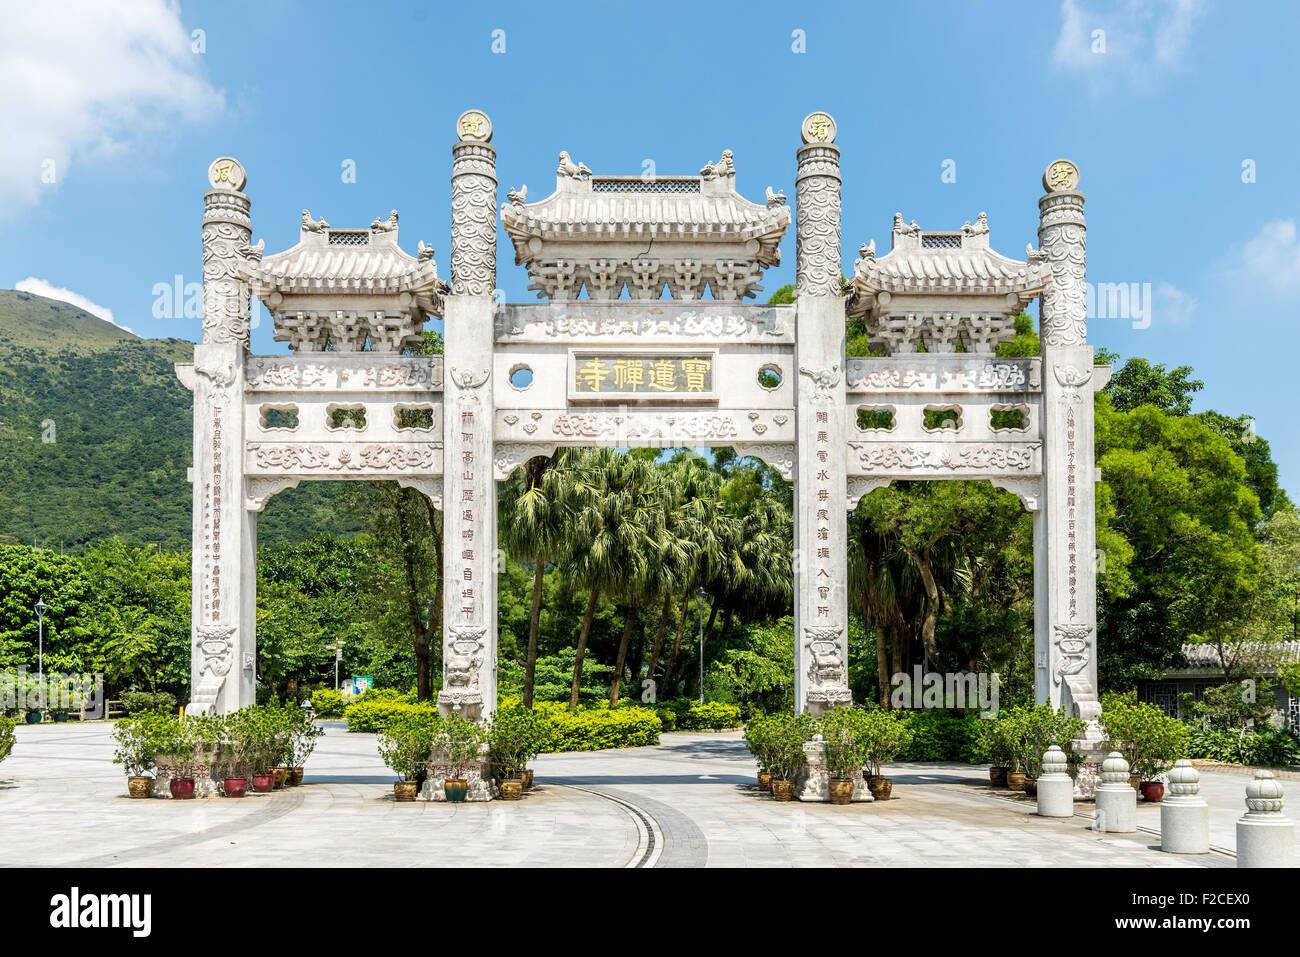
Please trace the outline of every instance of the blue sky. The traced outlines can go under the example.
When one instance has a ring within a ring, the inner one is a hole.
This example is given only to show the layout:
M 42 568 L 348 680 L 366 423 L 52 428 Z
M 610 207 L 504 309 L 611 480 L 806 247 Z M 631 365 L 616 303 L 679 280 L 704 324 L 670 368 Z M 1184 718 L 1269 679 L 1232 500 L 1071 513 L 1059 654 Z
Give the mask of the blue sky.
M 0 286 L 63 290 L 140 335 L 199 338 L 197 319 L 154 318 L 156 284 L 200 280 L 200 222 L 207 164 L 217 155 L 236 155 L 248 169 L 256 238 L 275 252 L 296 242 L 302 207 L 338 226 L 363 225 L 397 207 L 404 247 L 433 243 L 444 276 L 448 263 L 450 149 L 456 116 L 473 106 L 492 117 L 502 190 L 527 182 L 531 200 L 548 194 L 559 149 L 600 173 L 638 174 L 649 159 L 660 174 L 693 173 L 727 147 L 734 150 L 738 189 L 756 199 L 769 184 L 792 196 L 799 122 L 814 108 L 836 116 L 843 164 L 845 273 L 868 238 L 884 252 L 895 210 L 931 229 L 953 228 L 987 210 L 994 247 L 1019 259 L 1035 236 L 1040 172 L 1058 155 L 1077 161 L 1087 199 L 1090 281 L 1151 284 L 1151 320 L 1098 318 L 1089 323 L 1094 344 L 1171 365 L 1190 364 L 1207 384 L 1195 407 L 1255 415 L 1258 434 L 1270 440 L 1292 499 L 1300 499 L 1300 432 L 1290 405 L 1300 297 L 1300 133 L 1295 66 L 1300 4 L 1202 0 L 761 4 L 525 4 L 72 1 L 12 4 L 0 56 Z M 510 300 L 533 300 L 503 232 L 499 236 L 499 282 Z M 768 274 L 767 291 L 793 280 L 793 234 L 785 240 L 785 266 Z M 255 352 L 282 351 L 264 321 L 254 333 Z M 342 182 L 347 160 L 356 162 L 356 183 Z

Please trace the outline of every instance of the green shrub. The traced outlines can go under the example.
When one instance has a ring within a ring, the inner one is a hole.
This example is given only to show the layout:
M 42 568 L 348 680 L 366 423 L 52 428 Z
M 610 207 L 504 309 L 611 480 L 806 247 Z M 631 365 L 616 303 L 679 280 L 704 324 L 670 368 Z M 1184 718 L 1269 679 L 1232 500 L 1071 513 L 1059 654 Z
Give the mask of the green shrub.
M 1290 730 L 1268 727 L 1248 732 L 1243 735 L 1236 731 L 1206 727 L 1198 723 L 1190 726 L 1187 748 L 1187 756 L 1231 763 L 1243 763 L 1254 766 L 1285 767 L 1300 765 L 1300 739 Z
M 550 703 L 540 703 L 535 707 L 545 716 L 549 730 L 546 752 L 586 751 L 645 746 L 657 744 L 663 726 L 656 712 L 644 707 L 580 710 L 570 713 L 561 705 Z
M 4 760 L 11 752 L 16 741 L 15 728 L 15 720 L 0 714 L 0 761 Z
M 340 718 L 344 716 L 345 703 L 341 692 L 333 689 L 323 688 L 313 692 L 311 696 L 312 707 L 318 718 Z
M 124 707 L 131 716 L 147 711 L 155 711 L 170 714 L 178 714 L 178 702 L 176 696 L 168 692 L 127 691 L 122 694 L 122 702 Z
M 685 730 L 721 730 L 738 728 L 741 724 L 741 710 L 738 705 L 719 702 L 707 702 L 690 706 L 678 720 L 677 726 Z
M 901 710 L 897 712 L 912 734 L 911 740 L 900 756 L 899 760 L 932 762 L 943 761 L 958 761 L 968 763 L 981 763 L 987 759 L 981 733 L 986 720 L 973 713 L 957 715 L 944 711 L 923 710 Z
M 408 716 L 417 716 L 431 712 L 436 714 L 436 706 L 431 703 L 421 703 L 390 698 L 373 699 L 369 697 L 371 693 L 367 692 L 345 708 L 344 716 L 348 723 L 350 732 L 371 733 L 384 733 L 396 718 Z
M 1112 695 L 1103 697 L 1103 708 L 1099 721 L 1108 738 L 1110 747 L 1121 752 L 1129 763 L 1132 773 L 1140 775 L 1145 782 L 1155 780 L 1187 754 L 1188 732 L 1183 722 L 1167 715 L 1159 708 L 1149 703 L 1139 703 L 1125 696 Z

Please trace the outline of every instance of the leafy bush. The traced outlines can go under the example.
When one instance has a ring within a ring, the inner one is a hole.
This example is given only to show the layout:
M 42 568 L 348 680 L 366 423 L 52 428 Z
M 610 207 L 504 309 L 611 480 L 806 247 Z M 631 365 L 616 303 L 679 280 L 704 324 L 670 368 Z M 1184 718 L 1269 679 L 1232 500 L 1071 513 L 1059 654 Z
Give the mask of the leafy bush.
M 906 750 L 913 740 L 913 734 L 909 719 L 901 712 L 872 708 L 860 709 L 861 715 L 855 726 L 855 731 L 859 738 L 860 752 L 873 775 L 880 776 L 882 764 L 897 759 Z
M 423 769 L 430 756 L 435 741 L 438 737 L 441 721 L 436 711 L 425 709 L 421 711 L 412 710 L 392 717 L 378 739 L 378 750 L 383 761 L 404 781 L 414 780 Z
M 129 715 L 133 715 L 148 711 L 156 711 L 171 714 L 178 714 L 178 702 L 176 696 L 168 692 L 127 691 L 122 694 L 122 702 Z
M 397 719 L 407 716 L 416 716 L 429 713 L 436 714 L 436 706 L 427 702 L 423 703 L 387 698 L 371 699 L 368 692 L 346 707 L 344 713 L 350 732 L 371 733 L 382 733 Z
M 0 714 L 0 761 L 4 760 L 12 751 L 16 739 L 15 728 L 15 720 Z
M 580 710 L 570 713 L 560 704 L 542 702 L 534 706 L 544 717 L 550 732 L 546 747 L 546 752 L 587 751 L 629 747 L 639 747 L 657 744 L 662 727 L 661 721 L 654 711 L 644 707 Z
M 920 709 L 896 711 L 913 736 L 899 757 L 905 761 L 959 761 L 969 763 L 981 763 L 987 759 L 988 748 L 984 740 L 994 719 L 981 719 L 975 712 L 956 716 L 945 711 Z
M 550 739 L 550 728 L 546 719 L 541 713 L 524 707 L 515 700 L 508 700 L 501 703 L 491 718 L 487 732 L 489 750 L 494 766 L 505 774 L 515 774 L 523 770 L 530 760 L 545 749 Z
M 1188 746 L 1188 730 L 1183 722 L 1167 715 L 1158 707 L 1121 696 L 1108 696 L 1103 699 L 1103 709 L 1099 720 L 1108 737 L 1113 748 L 1120 751 L 1129 763 L 1132 772 L 1149 781 L 1156 779 L 1186 755 Z
M 129 776 L 136 777 L 143 776 L 154 768 L 158 754 L 178 756 L 182 761 L 188 760 L 194 749 L 192 725 L 187 725 L 184 719 L 173 713 L 145 710 L 136 715 L 117 721 L 114 726 L 113 735 L 116 746 L 113 762 L 123 766 Z
M 873 739 L 868 713 L 865 709 L 849 707 L 835 707 L 817 721 L 817 731 L 823 735 L 826 764 L 831 778 L 850 779 L 858 776 L 867 762 Z
M 707 702 L 688 707 L 684 715 L 679 717 L 677 726 L 685 730 L 720 730 L 738 728 L 741 724 L 741 709 L 737 705 L 718 702 Z
M 335 719 L 344 717 L 345 701 L 340 691 L 323 687 L 313 692 L 311 696 L 312 707 L 318 717 Z
M 806 757 L 802 747 L 812 738 L 816 730 L 814 720 L 807 714 L 787 714 L 772 715 L 768 718 L 762 733 L 763 747 L 767 762 L 767 768 L 776 780 L 795 781 Z
M 1189 726 L 1187 749 L 1188 757 L 1216 760 L 1227 763 L 1242 763 L 1254 766 L 1287 767 L 1300 765 L 1300 737 L 1286 729 L 1267 727 L 1244 733 L 1221 728 L 1211 728 L 1198 724 Z

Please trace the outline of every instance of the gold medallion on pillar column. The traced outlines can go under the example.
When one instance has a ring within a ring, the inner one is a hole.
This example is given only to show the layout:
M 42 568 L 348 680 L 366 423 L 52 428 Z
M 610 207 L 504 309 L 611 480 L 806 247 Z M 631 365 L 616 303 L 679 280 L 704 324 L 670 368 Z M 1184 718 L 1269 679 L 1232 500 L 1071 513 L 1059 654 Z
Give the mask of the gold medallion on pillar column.
M 246 183 L 246 172 L 240 163 L 232 157 L 221 157 L 211 163 L 208 172 L 208 181 L 213 189 L 227 189 L 237 191 L 241 191 Z
M 1071 161 L 1067 159 L 1059 159 L 1049 164 L 1043 175 L 1043 185 L 1046 192 L 1064 192 L 1077 190 L 1080 180 L 1080 174 L 1077 166 Z
M 818 111 L 809 114 L 800 125 L 803 144 L 824 144 L 833 143 L 836 135 L 837 129 L 835 122 L 828 113 Z
M 483 111 L 472 109 L 461 114 L 457 121 L 456 128 L 458 137 L 460 141 L 490 142 L 493 131 L 491 121 Z

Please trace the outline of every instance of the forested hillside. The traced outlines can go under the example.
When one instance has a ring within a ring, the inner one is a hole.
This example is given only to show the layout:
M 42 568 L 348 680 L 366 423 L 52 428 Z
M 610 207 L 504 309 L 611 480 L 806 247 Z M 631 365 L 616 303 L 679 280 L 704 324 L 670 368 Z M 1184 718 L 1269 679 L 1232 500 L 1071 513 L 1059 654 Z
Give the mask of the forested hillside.
M 143 339 L 69 304 L 13 290 L 0 290 L 0 540 L 74 551 L 92 541 L 116 535 L 131 544 L 155 543 L 165 548 L 187 548 L 190 540 L 190 491 L 185 472 L 191 461 L 191 396 L 174 375 L 173 363 L 192 361 L 192 343 L 179 339 Z M 336 488 L 318 486 L 281 494 L 258 531 L 262 541 L 297 541 L 321 530 L 351 532 L 360 526 L 335 507 Z

